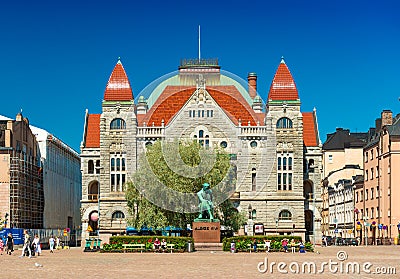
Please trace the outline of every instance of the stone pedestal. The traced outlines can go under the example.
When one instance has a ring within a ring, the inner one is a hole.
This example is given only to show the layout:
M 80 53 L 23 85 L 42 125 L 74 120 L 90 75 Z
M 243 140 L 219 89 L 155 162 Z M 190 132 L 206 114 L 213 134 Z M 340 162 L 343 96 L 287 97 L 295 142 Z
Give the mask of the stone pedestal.
M 220 223 L 218 222 L 217 222 L 196 221 L 192 223 L 192 232 L 193 238 L 195 243 L 220 243 Z

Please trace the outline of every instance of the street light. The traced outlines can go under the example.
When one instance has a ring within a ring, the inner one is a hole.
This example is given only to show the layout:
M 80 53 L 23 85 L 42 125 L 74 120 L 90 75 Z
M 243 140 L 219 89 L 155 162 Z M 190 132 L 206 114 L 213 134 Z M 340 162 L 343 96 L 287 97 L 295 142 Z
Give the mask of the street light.
M 276 225 L 276 233 L 278 236 L 278 225 L 279 219 L 277 219 L 279 218 L 275 219 Z

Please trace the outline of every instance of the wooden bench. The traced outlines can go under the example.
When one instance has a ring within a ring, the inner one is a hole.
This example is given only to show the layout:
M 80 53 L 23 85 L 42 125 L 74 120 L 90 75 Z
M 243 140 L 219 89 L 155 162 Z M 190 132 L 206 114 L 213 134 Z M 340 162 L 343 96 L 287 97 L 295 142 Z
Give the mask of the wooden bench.
M 264 243 L 258 243 L 257 246 L 257 251 L 266 251 L 267 249 L 267 245 Z M 251 243 L 252 244 L 248 244 L 248 249 L 250 253 L 253 251 L 253 244 Z
M 174 249 L 175 244 L 167 244 L 167 250 L 171 250 L 170 251 L 172 254 Z
M 127 251 L 140 251 L 142 253 L 145 249 L 145 244 L 122 244 L 124 253 Z

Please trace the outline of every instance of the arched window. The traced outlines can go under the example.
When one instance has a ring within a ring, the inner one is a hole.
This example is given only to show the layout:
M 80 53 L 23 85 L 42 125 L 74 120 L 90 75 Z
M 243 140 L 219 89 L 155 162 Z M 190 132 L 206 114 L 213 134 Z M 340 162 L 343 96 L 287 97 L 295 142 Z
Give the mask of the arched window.
M 257 213 L 255 209 L 253 210 L 252 211 L 252 219 L 255 220 L 256 218 Z
M 281 118 L 277 121 L 276 128 L 282 129 L 293 128 L 293 126 L 292 122 L 289 118 L 285 117 Z
M 279 214 L 279 220 L 291 220 L 292 218 L 292 213 L 291 215 L 290 211 L 286 210 L 282 210 Z
M 125 216 L 123 212 L 119 211 L 115 211 L 112 215 L 112 221 L 115 221 L 120 220 L 125 218 Z
M 88 163 L 88 174 L 93 174 L 94 172 L 94 165 L 93 160 L 89 160 Z
M 126 124 L 124 120 L 120 118 L 117 118 L 112 120 L 110 125 L 110 129 L 126 129 Z
M 99 183 L 96 181 L 90 184 L 88 188 L 88 200 L 94 200 L 94 201 L 98 200 Z

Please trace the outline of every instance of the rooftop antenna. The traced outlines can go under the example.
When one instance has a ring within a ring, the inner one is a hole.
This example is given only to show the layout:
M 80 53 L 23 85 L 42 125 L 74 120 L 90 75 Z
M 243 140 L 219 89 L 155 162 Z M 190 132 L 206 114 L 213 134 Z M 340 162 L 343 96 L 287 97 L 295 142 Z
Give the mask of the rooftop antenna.
M 200 63 L 201 58 L 200 43 L 201 42 L 200 39 L 200 24 L 198 27 L 198 59 Z

